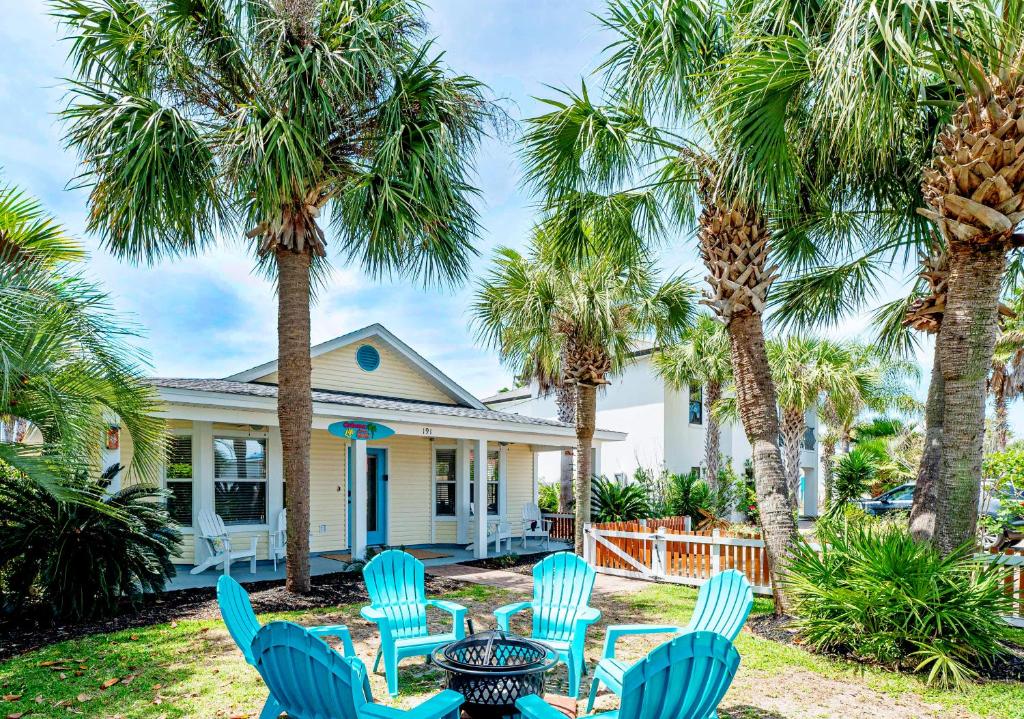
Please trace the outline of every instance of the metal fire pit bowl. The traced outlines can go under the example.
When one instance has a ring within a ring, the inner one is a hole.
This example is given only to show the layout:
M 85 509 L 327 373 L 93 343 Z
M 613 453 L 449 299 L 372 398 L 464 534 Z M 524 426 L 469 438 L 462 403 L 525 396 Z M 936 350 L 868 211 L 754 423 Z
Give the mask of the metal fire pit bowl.
M 432 654 L 432 661 L 447 672 L 447 688 L 460 693 L 466 698 L 461 710 L 472 719 L 517 719 L 521 716 L 515 707 L 516 700 L 523 696 L 544 694 L 545 674 L 558 663 L 556 655 L 544 645 L 513 634 L 496 630 L 477 633 L 439 648 Z

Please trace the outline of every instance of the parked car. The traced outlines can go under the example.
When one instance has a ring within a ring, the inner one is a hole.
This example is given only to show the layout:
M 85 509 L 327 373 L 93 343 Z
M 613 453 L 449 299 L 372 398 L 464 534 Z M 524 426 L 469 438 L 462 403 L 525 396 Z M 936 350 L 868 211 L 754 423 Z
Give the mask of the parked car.
M 915 483 L 906 483 L 872 498 L 859 498 L 850 501 L 861 507 L 867 514 L 876 515 L 882 515 L 897 511 L 910 511 L 912 504 Z

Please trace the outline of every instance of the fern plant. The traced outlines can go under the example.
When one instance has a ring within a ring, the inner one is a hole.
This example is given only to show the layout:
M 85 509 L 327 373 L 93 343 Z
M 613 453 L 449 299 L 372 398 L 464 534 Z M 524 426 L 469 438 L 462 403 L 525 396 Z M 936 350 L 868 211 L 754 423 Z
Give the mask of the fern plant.
M 88 479 L 67 480 L 65 484 L 78 501 L 66 502 L 43 490 L 7 465 L 0 464 L 0 574 L 3 578 L 3 594 L 7 604 L 18 604 L 36 594 L 48 605 L 54 619 L 81 620 L 114 614 L 122 598 L 136 598 L 144 592 L 160 592 L 175 571 L 171 559 L 180 549 L 181 535 L 171 522 L 164 505 L 165 492 L 153 486 L 136 484 L 108 495 L 100 485 Z
M 786 580 L 796 617 L 795 624 L 805 644 L 819 651 L 844 653 L 890 667 L 927 673 L 927 682 L 943 686 L 959 686 L 976 675 L 979 668 L 990 665 L 1003 651 L 1008 628 L 1001 616 L 1012 612 L 1013 598 L 1004 589 L 1005 567 L 974 559 L 972 544 L 966 544 L 944 557 L 932 545 L 915 541 L 903 523 L 855 524 L 828 523 L 817 526 L 821 550 L 801 542 L 791 559 Z
M 642 484 L 628 484 L 604 477 L 595 477 L 592 482 L 592 494 L 591 513 L 593 521 L 605 522 L 631 521 L 649 517 L 649 507 L 646 490 Z

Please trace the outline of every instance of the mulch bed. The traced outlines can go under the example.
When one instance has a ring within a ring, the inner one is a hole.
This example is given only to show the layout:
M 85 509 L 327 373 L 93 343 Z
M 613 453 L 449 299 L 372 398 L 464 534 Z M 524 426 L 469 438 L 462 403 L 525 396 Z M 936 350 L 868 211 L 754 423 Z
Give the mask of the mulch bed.
M 533 553 L 525 555 L 514 554 L 508 554 L 498 557 L 460 562 L 460 565 L 496 570 L 502 570 L 528 576 L 532 575 L 533 567 L 551 552 Z
M 1011 643 L 1007 645 L 1008 652 L 989 667 L 978 667 L 977 670 L 981 679 L 995 681 L 1024 681 L 1024 646 Z M 754 617 L 748 620 L 747 626 L 755 634 L 763 638 L 780 643 L 797 646 L 810 651 L 798 641 L 796 630 L 792 626 L 792 617 L 778 617 L 769 614 Z M 855 656 L 847 654 L 833 656 L 851 661 L 864 661 Z
M 136 606 L 126 602 L 123 611 L 114 618 L 84 623 L 51 625 L 41 618 L 46 608 L 39 606 L 30 607 L 19 615 L 0 616 L 0 661 L 57 642 L 91 635 L 147 626 L 179 620 L 199 620 L 219 618 L 215 588 L 197 588 L 168 592 L 145 600 Z M 297 595 L 285 591 L 283 580 L 262 581 L 245 584 L 256 613 L 310 609 L 369 602 L 360 572 L 321 575 L 312 578 L 312 592 L 308 595 Z M 463 586 L 459 581 L 427 575 L 426 588 L 428 595 L 442 595 Z

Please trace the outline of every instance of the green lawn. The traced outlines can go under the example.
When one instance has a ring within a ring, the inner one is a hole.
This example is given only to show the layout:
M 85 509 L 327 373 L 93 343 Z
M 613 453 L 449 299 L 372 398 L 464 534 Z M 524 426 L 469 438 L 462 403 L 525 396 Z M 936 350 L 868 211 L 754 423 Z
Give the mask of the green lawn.
M 0 664 L 0 717 L 112 717 L 150 719 L 256 717 L 266 693 L 256 672 L 245 663 L 219 621 L 184 621 L 64 642 Z M 772 719 L 836 715 L 838 708 L 828 704 L 834 694 L 845 717 L 958 717 L 971 716 L 1020 719 L 1024 705 L 1024 685 L 1004 683 L 977 684 L 962 693 L 928 689 L 917 679 L 811 655 L 798 648 L 780 645 L 744 632 L 736 645 L 744 659 L 737 680 L 723 704 L 722 717 Z M 653 584 L 639 593 L 597 600 L 607 623 L 644 621 L 685 623 L 693 607 L 695 592 L 685 588 Z M 333 609 L 266 615 L 261 619 L 284 618 L 308 624 L 343 622 L 350 625 L 359 655 L 369 662 L 378 643 L 370 627 L 358 617 L 357 605 Z M 401 667 L 402 694 L 394 704 L 409 707 L 438 690 L 441 678 L 437 670 L 412 659 Z M 514 597 L 506 591 L 468 585 L 465 590 L 445 595 L 468 606 L 478 628 L 490 627 L 489 610 Z M 622 642 L 623 656 L 642 656 L 658 639 Z M 603 627 L 589 636 L 588 658 L 593 662 L 600 654 Z M 382 675 L 373 676 L 373 689 L 378 699 L 387 700 Z M 599 706 L 614 707 L 614 698 L 603 695 Z M 760 599 L 754 611 L 770 611 L 769 603 Z M 559 670 L 554 683 L 564 686 L 564 670 Z

